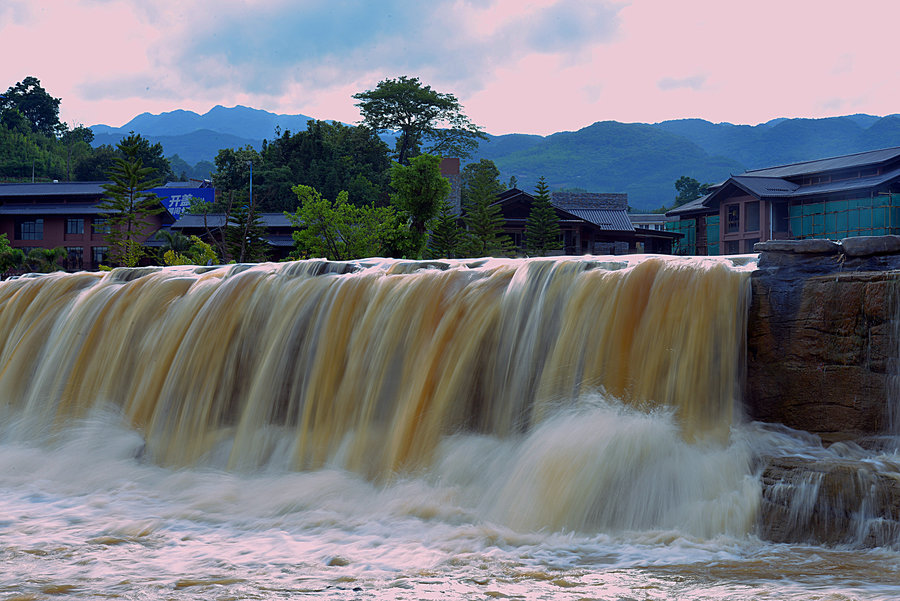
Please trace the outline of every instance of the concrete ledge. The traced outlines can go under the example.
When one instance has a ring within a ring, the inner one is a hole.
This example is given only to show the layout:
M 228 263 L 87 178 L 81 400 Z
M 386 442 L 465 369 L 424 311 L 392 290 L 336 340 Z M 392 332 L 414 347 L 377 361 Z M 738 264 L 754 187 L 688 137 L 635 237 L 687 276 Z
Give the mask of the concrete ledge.
M 802 240 L 772 240 L 754 244 L 754 252 L 775 252 L 805 254 L 837 254 L 841 252 L 841 245 L 830 240 L 824 239 L 806 239 Z

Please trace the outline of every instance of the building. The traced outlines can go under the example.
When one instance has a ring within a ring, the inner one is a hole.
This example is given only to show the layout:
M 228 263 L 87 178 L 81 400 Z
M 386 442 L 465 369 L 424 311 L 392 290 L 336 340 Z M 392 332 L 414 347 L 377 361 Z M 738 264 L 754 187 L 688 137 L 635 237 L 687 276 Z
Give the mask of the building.
M 105 238 L 110 226 L 102 215 L 103 211 L 99 206 L 105 195 L 102 185 L 109 182 L 55 182 L 51 183 L 0 183 L 0 233 L 5 233 L 12 247 L 21 249 L 26 253 L 33 248 L 63 248 L 68 252 L 64 267 L 69 271 L 96 270 L 107 258 L 109 250 Z M 166 210 L 150 218 L 150 226 L 138 239 L 143 242 L 162 226 L 174 222 L 173 216 Z
M 747 171 L 715 186 L 708 195 L 666 213 L 678 220 L 667 224 L 669 230 L 684 234 L 683 242 L 677 250 L 685 254 L 709 255 L 749 253 L 756 242 L 781 239 L 826 238 L 836 240 L 852 236 L 900 234 L 900 146 L 842 156 Z
M 635 227 L 628 216 L 627 194 L 552 192 L 551 203 L 557 212 L 561 233 L 559 254 L 575 255 L 592 254 L 598 255 L 640 253 L 670 253 L 673 241 L 682 237 L 677 233 Z M 515 247 L 524 253 L 526 223 L 534 197 L 530 194 L 513 187 L 500 193 L 496 202 L 500 206 L 505 222 L 504 231 L 512 240 Z
M 216 248 L 222 247 L 226 221 L 224 213 L 216 213 L 207 215 L 184 215 L 170 226 L 172 230 L 180 232 L 187 236 L 195 235 Z M 294 248 L 294 244 L 292 234 L 293 226 L 283 212 L 281 213 L 259 213 L 260 220 L 266 231 L 266 240 L 269 245 L 268 260 L 277 261 L 285 259 Z

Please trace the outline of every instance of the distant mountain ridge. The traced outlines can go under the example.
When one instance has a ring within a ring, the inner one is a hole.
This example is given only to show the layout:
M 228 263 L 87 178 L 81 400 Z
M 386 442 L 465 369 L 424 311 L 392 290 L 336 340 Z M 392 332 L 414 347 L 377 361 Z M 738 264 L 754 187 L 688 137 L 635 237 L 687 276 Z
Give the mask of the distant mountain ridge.
M 600 192 L 626 192 L 631 206 L 641 211 L 672 204 L 675 195 L 674 182 L 683 174 L 704 182 L 717 182 L 748 169 L 765 167 L 900 145 L 900 115 L 878 116 L 858 114 L 824 119 L 775 119 L 755 126 L 711 122 L 700 119 L 671 120 L 653 124 L 601 121 L 575 131 L 544 136 L 521 134 L 490 136 L 470 161 L 486 158 L 495 161 L 505 180 L 515 175 L 520 189 L 532 190 L 540 176 L 545 176 L 551 189 L 576 188 Z M 157 115 L 143 113 L 117 129 L 104 125 L 91 126 L 95 134 L 94 144 L 115 144 L 131 130 L 162 144 L 168 157 L 176 154 L 189 163 L 213 160 L 219 149 L 250 145 L 259 149 L 263 139 L 273 139 L 276 129 L 302 131 L 311 118 L 304 115 L 280 115 L 243 106 L 229 108 L 218 106 L 203 115 L 182 109 Z

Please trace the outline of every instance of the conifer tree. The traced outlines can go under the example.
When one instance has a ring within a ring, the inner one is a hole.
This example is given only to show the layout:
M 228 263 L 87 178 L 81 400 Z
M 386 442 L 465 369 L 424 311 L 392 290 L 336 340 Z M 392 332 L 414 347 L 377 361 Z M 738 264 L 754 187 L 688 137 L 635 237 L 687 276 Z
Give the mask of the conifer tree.
M 459 256 L 464 238 L 464 233 L 460 228 L 458 222 L 458 216 L 454 214 L 451 204 L 445 199 L 440 204 L 439 211 L 430 234 L 428 245 L 428 254 L 430 258 L 455 258 Z
M 116 158 L 113 166 L 107 175 L 113 182 L 102 186 L 108 196 L 97 206 L 104 211 L 100 214 L 107 219 L 109 230 L 105 237 L 113 261 L 121 265 L 131 267 L 136 266 L 143 255 L 143 248 L 139 239 L 149 233 L 151 223 L 149 218 L 164 211 L 157 195 L 148 191 L 161 184 L 160 180 L 150 178 L 157 170 L 152 167 L 145 167 L 142 158 L 138 155 L 143 140 L 139 134 L 131 133 L 117 145 L 123 156 Z
M 489 170 L 483 169 L 477 171 L 469 183 L 465 213 L 463 219 L 467 227 L 470 238 L 469 249 L 470 256 L 503 256 L 509 253 L 512 247 L 511 241 L 503 232 L 505 221 L 499 206 L 495 202 L 502 187 L 497 178 Z
M 238 263 L 264 261 L 268 251 L 268 243 L 265 238 L 266 234 L 266 228 L 259 213 L 252 202 L 235 202 L 227 213 L 227 221 L 224 233 L 225 244 L 227 252 L 231 259 Z
M 525 243 L 525 250 L 531 255 L 543 256 L 548 250 L 559 248 L 560 227 L 557 214 L 551 203 L 549 189 L 543 176 L 541 176 L 536 186 L 534 199 L 526 222 Z

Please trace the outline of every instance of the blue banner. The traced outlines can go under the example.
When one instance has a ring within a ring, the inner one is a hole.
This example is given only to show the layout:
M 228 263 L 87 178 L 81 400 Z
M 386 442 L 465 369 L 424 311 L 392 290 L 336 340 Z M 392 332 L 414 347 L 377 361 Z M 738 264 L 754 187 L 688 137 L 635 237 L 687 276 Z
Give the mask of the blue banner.
M 199 188 L 178 188 L 162 187 L 149 190 L 156 194 L 171 214 L 177 219 L 187 210 L 190 205 L 193 198 L 198 198 L 208 203 L 214 202 L 215 198 L 215 189 L 211 187 Z

